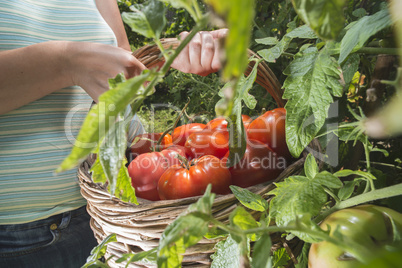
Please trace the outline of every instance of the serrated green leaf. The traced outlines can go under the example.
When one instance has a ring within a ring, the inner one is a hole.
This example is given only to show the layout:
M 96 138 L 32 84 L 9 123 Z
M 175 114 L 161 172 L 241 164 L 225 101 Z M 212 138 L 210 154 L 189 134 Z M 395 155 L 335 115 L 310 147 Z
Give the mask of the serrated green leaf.
M 347 0 L 292 0 L 293 5 L 296 11 L 303 21 L 313 29 L 321 39 L 335 39 L 343 28 L 345 19 L 343 12 L 343 8 L 346 6 Z
M 339 64 L 324 50 L 319 51 L 314 47 L 309 47 L 302 52 L 301 55 L 291 62 L 284 72 L 288 76 L 284 82 L 284 86 L 285 90 L 283 98 L 288 99 L 285 109 L 287 110 L 286 119 L 286 138 L 289 149 L 293 156 L 298 157 L 305 148 L 314 138 L 325 122 L 330 104 L 334 101 L 332 95 L 342 97 L 342 86 L 339 81 L 340 77 Z
M 253 268 L 269 268 L 274 267 L 272 266 L 271 249 L 272 244 L 271 240 L 270 235 L 266 233 L 265 232 L 255 244 L 253 248 L 252 258 L 252 262 L 251 264 Z
M 211 185 L 209 185 L 204 194 L 197 202 L 189 206 L 186 212 L 178 217 L 169 225 L 165 229 L 160 240 L 157 253 L 157 261 L 158 267 L 162 267 L 166 268 L 171 267 L 179 267 L 181 264 L 183 256 L 182 255 L 187 248 L 195 244 L 205 236 L 208 232 L 209 217 L 211 217 L 211 209 L 215 195 L 211 193 Z
M 339 63 L 343 62 L 346 58 L 351 52 L 356 51 L 364 46 L 365 42 L 372 36 L 378 32 L 392 25 L 392 21 L 389 14 L 388 9 L 384 9 L 370 16 L 365 16 L 360 19 L 350 27 L 343 38 L 341 42 L 341 46 L 340 55 L 338 61 Z
M 269 205 L 267 201 L 261 196 L 254 193 L 246 189 L 237 186 L 231 185 L 230 188 L 235 196 L 239 200 L 241 204 L 250 209 L 257 211 L 263 212 L 268 210 L 269 209 Z
M 263 49 L 257 52 L 257 53 L 267 61 L 270 62 L 275 62 L 277 58 L 279 58 L 288 48 L 291 42 L 294 38 L 313 39 L 318 38 L 308 25 L 304 25 L 295 29 L 284 35 L 282 39 L 278 42 L 278 41 L 274 44 L 275 46 L 271 48 L 267 49 Z M 265 41 L 266 42 L 264 38 L 263 41 Z
M 318 214 L 324 204 L 327 200 L 327 195 L 323 187 L 332 188 L 339 188 L 344 184 L 335 176 L 326 171 L 314 175 L 314 177 L 294 176 L 286 178 L 283 182 L 275 183 L 277 187 L 269 193 L 274 195 L 270 203 L 270 216 L 274 218 L 278 226 L 285 226 L 289 223 L 296 220 L 301 215 L 309 215 L 314 216 Z
M 98 157 L 95 161 L 94 163 L 90 169 L 91 175 L 92 173 L 92 178 L 93 182 L 98 183 L 105 184 L 107 181 L 107 179 L 102 166 Z
M 242 250 L 240 244 L 233 239 L 230 234 L 227 239 L 223 241 L 218 242 L 215 246 L 215 254 L 211 255 L 211 259 L 213 260 L 211 264 L 211 268 L 236 268 L 240 267 L 240 258 Z
M 285 248 L 280 248 L 274 252 L 273 257 L 273 267 L 281 267 L 286 266 L 288 265 L 288 261 L 291 259 L 287 252 Z
M 311 179 L 312 178 L 313 178 L 318 174 L 319 170 L 318 166 L 315 159 L 313 155 L 309 154 L 306 159 L 305 162 L 304 167 L 304 171 L 307 177 Z
M 303 176 L 292 176 L 277 184 L 276 182 L 277 188 L 271 191 L 271 194 L 276 196 L 270 201 L 270 216 L 274 218 L 278 226 L 284 226 L 296 219 L 297 216 L 305 214 L 316 215 L 320 212 L 322 206 L 327 200 L 327 195 L 322 186 L 323 182 L 313 179 L 309 179 Z
M 103 138 L 109 129 L 112 123 L 114 123 L 119 113 L 124 111 L 129 104 L 133 102 L 138 98 L 145 97 L 144 92 L 143 84 L 148 78 L 151 72 L 146 71 L 142 74 L 130 79 L 123 83 L 118 84 L 115 88 L 108 90 L 99 97 L 99 102 L 93 106 L 87 115 L 84 121 L 71 152 L 68 157 L 64 159 L 60 166 L 57 168 L 56 172 L 60 172 L 71 169 L 77 165 L 87 157 L 92 152 L 98 147 L 98 144 Z
M 131 6 L 130 8 L 133 12 L 123 12 L 122 17 L 123 21 L 129 26 L 130 26 L 133 31 L 138 33 L 148 38 L 159 39 L 163 30 L 166 25 L 166 19 L 164 15 L 166 9 L 165 5 L 161 2 L 157 0 L 150 0 L 143 5 L 139 5 L 139 4 Z

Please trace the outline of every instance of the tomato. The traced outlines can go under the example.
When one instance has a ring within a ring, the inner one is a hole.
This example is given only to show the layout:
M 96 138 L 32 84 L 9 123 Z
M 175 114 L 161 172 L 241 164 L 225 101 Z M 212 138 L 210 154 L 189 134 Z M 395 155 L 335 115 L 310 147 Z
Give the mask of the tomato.
M 184 146 L 186 141 L 190 134 L 201 131 L 206 127 L 206 125 L 201 123 L 192 123 L 184 125 L 175 128 L 172 134 L 172 140 L 173 144 L 181 145 Z
M 229 149 L 229 132 L 214 132 L 210 130 L 202 130 L 204 131 L 192 133 L 188 138 L 185 144 L 186 152 L 187 156 L 191 159 L 200 157 L 206 155 L 213 155 L 219 158 L 221 158 L 226 154 Z
M 157 148 L 156 149 L 157 141 L 159 140 L 163 133 L 146 133 L 142 134 L 136 135 L 129 149 L 130 157 L 127 159 L 131 160 L 141 154 L 151 152 L 155 149 L 156 151 L 160 151 L 171 145 L 172 145 L 172 138 L 170 134 L 166 134 L 163 138 L 159 147 Z
M 184 165 L 174 165 L 165 171 L 161 177 L 158 184 L 158 189 L 159 197 L 163 200 L 184 198 L 194 196 L 202 195 L 205 191 L 209 183 L 213 185 L 211 191 L 218 194 L 229 194 L 230 190 L 229 186 L 232 184 L 230 172 L 218 157 L 208 155 L 192 161 L 188 168 Z
M 171 166 L 175 164 L 179 164 L 180 162 L 176 155 L 186 156 L 183 148 L 181 149 L 177 147 L 172 149 L 166 149 L 159 152 L 144 153 L 138 156 L 129 164 L 128 169 L 129 176 L 131 177 L 131 183 L 135 190 L 136 196 L 142 198 L 155 201 L 159 199 L 157 188 L 158 181 L 163 173 Z
M 244 188 L 261 183 L 273 180 L 287 167 L 286 159 L 279 157 L 265 144 L 256 140 L 248 140 L 246 150 L 242 159 L 234 166 L 229 168 L 232 178 L 233 184 Z M 222 160 L 226 164 L 229 155 L 229 151 Z
M 275 152 L 280 156 L 290 158 L 291 156 L 286 143 L 285 127 L 286 111 L 284 108 L 277 108 L 267 112 L 253 120 L 248 127 L 247 131 L 247 135 L 249 139 L 256 140 L 260 141 L 266 144 Z
M 330 237 L 335 230 L 339 231 L 345 239 L 346 244 L 349 239 L 355 243 L 362 246 L 375 254 L 393 244 L 393 227 L 392 229 L 391 218 L 400 234 L 402 231 L 402 214 L 388 208 L 372 205 L 362 205 L 337 211 L 327 217 L 319 226 L 324 230 L 330 229 Z M 324 267 L 328 268 L 337 267 L 341 268 L 358 267 L 362 264 L 341 248 L 326 241 L 318 243 L 313 243 L 309 252 L 309 267 L 313 268 Z
M 218 117 L 218 118 L 213 119 L 207 123 L 206 128 L 210 130 L 217 131 L 228 131 L 227 128 L 228 122 L 226 118 L 222 117 Z M 242 115 L 242 118 L 245 129 L 246 129 L 252 120 L 248 115 Z

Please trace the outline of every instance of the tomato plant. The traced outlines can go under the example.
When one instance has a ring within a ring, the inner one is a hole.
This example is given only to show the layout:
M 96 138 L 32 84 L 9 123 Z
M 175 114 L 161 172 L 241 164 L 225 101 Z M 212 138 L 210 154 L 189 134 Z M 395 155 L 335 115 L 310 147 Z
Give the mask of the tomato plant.
M 176 199 L 200 195 L 204 194 L 208 184 L 212 184 L 212 192 L 219 194 L 226 194 L 230 193 L 229 186 L 232 184 L 230 172 L 223 164 L 219 158 L 211 155 L 207 155 L 190 162 L 188 166 L 186 164 L 176 165 L 172 166 L 164 172 L 159 181 L 158 186 L 158 191 L 159 195 L 162 200 L 171 199 Z
M 171 135 L 167 133 L 162 139 L 160 144 L 158 146 L 157 141 L 161 138 L 163 133 L 143 133 L 145 134 L 140 134 L 134 137 L 133 142 L 129 148 L 130 158 L 133 159 L 139 155 L 142 154 L 155 151 L 160 151 L 166 148 L 171 145 L 172 145 L 172 137 Z
M 273 180 L 287 167 L 287 161 L 283 157 L 279 157 L 265 144 L 256 140 L 248 140 L 247 147 L 243 157 L 237 164 L 229 168 L 233 181 L 233 185 L 239 186 L 244 188 L 261 183 Z M 222 160 L 223 160 L 225 165 L 229 155 L 229 151 Z
M 204 131 L 192 133 L 188 138 L 185 144 L 186 152 L 187 156 L 192 159 L 207 155 L 212 155 L 221 158 L 228 152 L 229 148 L 229 135 L 227 132 L 223 132 L 207 130 L 202 130 Z
M 286 141 L 285 127 L 286 111 L 284 108 L 277 108 L 266 112 L 251 122 L 247 129 L 247 135 L 249 139 L 257 140 L 262 142 L 266 144 L 275 152 L 279 155 L 287 158 L 291 157 Z
M 341 234 L 347 242 L 349 240 L 358 245 L 372 252 L 380 252 L 388 247 L 397 247 L 398 243 L 402 243 L 400 236 L 402 232 L 402 214 L 388 208 L 374 205 L 362 205 L 337 211 L 328 216 L 320 225 L 322 229 L 329 231 L 332 236 L 337 232 Z M 361 263 L 351 253 L 336 245 L 326 241 L 312 244 L 309 253 L 309 267 L 314 268 L 329 267 L 349 268 L 358 267 Z M 366 256 L 368 259 L 372 256 Z
M 187 139 L 192 133 L 201 131 L 205 129 L 206 125 L 201 123 L 189 123 L 191 124 L 186 124 L 175 128 L 172 133 L 172 140 L 173 144 L 175 144 L 184 146 Z
M 159 199 L 157 188 L 158 182 L 162 174 L 171 166 L 179 163 L 177 156 L 180 155 L 185 158 L 185 151 L 178 146 L 174 146 L 159 152 L 144 153 L 138 156 L 129 164 L 128 169 L 129 176 L 131 177 L 131 183 L 135 190 L 136 196 L 142 198 L 155 201 Z

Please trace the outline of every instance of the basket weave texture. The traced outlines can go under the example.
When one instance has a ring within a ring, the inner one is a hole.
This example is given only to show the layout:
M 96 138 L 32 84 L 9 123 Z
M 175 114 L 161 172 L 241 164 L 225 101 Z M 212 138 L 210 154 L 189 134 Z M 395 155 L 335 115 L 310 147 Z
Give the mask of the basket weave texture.
M 98 242 L 100 242 L 109 235 L 115 233 L 118 242 L 109 243 L 105 257 L 115 256 L 120 257 L 125 253 L 131 252 L 136 253 L 152 249 L 158 246 L 161 235 L 165 228 L 187 209 L 189 205 L 196 202 L 199 197 L 193 197 L 176 200 L 150 201 L 138 198 L 139 205 L 123 202 L 107 193 L 107 186 L 94 183 L 91 178 L 90 169 L 95 159 L 93 154 L 88 159 L 81 164 L 78 170 L 78 176 L 83 197 L 87 200 L 87 209 L 91 217 L 90 225 Z M 183 266 L 199 267 L 211 265 L 210 255 L 214 252 L 214 245 L 218 240 L 203 239 L 197 244 L 188 249 L 184 255 Z M 266 64 L 261 62 L 258 67 L 258 72 L 256 82 L 263 86 L 276 101 L 279 107 L 284 107 L 284 102 L 281 97 L 283 93 L 280 84 L 275 76 Z M 233 194 L 216 196 L 212 210 L 215 218 L 222 221 L 227 221 L 230 214 L 239 203 Z M 133 53 L 145 66 L 151 67 L 161 62 L 160 51 L 156 46 L 148 45 L 139 49 Z M 305 155 L 285 169 L 274 182 L 279 181 L 291 175 L 299 173 L 303 166 Z M 262 196 L 274 188 L 273 182 L 251 186 L 247 189 Z M 176 48 L 179 44 L 177 39 L 163 39 L 162 43 L 166 49 L 170 47 Z M 117 258 L 113 258 L 107 262 L 112 267 L 125 267 L 125 263 L 114 263 Z M 147 267 L 152 266 L 145 263 L 131 263 L 129 267 Z M 273 244 L 282 243 L 283 239 L 279 237 L 273 236 Z M 250 65 L 244 75 L 248 75 L 254 65 Z M 259 57 L 250 50 L 249 56 Z M 318 148 L 317 144 L 313 143 L 310 147 Z M 301 245 L 293 245 L 298 248 Z

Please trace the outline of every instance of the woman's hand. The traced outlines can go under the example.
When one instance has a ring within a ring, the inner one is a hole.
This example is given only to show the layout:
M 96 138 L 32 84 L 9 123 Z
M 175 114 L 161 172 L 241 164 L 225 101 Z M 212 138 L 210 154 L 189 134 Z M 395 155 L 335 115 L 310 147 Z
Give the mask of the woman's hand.
M 117 74 L 122 73 L 128 78 L 138 75 L 146 68 L 143 64 L 134 57 L 131 52 L 121 48 L 97 43 L 82 43 L 72 42 L 67 44 L 65 51 L 65 57 L 68 63 L 67 66 L 67 74 L 69 75 L 72 84 L 80 86 L 97 102 L 99 96 L 109 89 L 108 79 L 116 77 Z
M 227 33 L 228 29 L 218 29 L 220 30 L 205 32 L 200 32 L 196 34 L 187 46 L 183 49 L 179 55 L 174 61 L 171 67 L 186 73 L 192 73 L 204 76 L 217 71 L 221 68 L 219 39 L 225 37 Z M 180 36 L 181 41 L 188 36 L 189 32 L 182 32 Z

